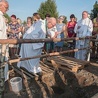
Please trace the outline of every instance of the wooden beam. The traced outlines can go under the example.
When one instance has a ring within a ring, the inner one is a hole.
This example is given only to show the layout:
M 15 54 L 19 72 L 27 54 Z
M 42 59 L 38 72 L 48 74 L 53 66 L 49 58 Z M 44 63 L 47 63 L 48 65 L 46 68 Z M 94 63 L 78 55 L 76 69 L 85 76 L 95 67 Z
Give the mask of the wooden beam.
M 75 40 L 79 40 L 88 39 L 95 38 L 95 36 L 90 36 L 92 37 L 87 38 L 89 37 L 80 37 L 82 38 L 75 37 L 69 38 L 65 38 L 59 39 L 61 38 L 57 38 L 51 39 L 53 38 L 49 39 L 51 38 L 38 39 L 0 39 L 0 44 L 13 44 L 26 43 L 35 43 L 48 42 L 55 42 L 64 41 Z
M 68 53 L 72 52 L 76 52 L 80 50 L 90 49 L 88 48 L 79 48 L 81 49 L 76 49 L 68 50 L 60 52 L 49 53 L 47 54 L 34 56 L 33 57 L 21 58 L 16 59 L 12 60 L 10 60 L 4 63 L 9 63 L 11 65 L 13 63 L 15 63 L 21 61 L 32 59 L 44 57 L 54 56 L 58 56 L 59 55 Z

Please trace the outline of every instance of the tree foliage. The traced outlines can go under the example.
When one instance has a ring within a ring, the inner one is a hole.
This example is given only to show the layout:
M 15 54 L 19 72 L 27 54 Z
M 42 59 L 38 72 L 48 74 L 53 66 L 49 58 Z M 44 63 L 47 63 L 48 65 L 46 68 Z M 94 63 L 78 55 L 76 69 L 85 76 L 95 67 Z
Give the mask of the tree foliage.
M 66 24 L 67 22 L 67 17 L 65 15 L 65 18 L 63 22 L 64 23 Z
M 91 17 L 92 19 L 96 17 L 97 17 L 98 9 L 98 2 L 97 0 L 93 6 L 93 10 L 91 10 Z
M 25 21 L 24 20 L 22 24 L 25 26 L 27 22 Z
M 46 14 L 49 14 L 53 17 L 57 18 L 58 16 L 57 7 L 55 1 L 56 0 L 48 0 L 46 1 L 41 3 L 39 10 L 38 8 L 38 13 L 39 13 L 42 19 L 44 19 Z
M 6 14 L 8 13 L 4 14 L 4 17 L 8 19 L 8 22 L 10 22 L 10 18 L 8 14 Z

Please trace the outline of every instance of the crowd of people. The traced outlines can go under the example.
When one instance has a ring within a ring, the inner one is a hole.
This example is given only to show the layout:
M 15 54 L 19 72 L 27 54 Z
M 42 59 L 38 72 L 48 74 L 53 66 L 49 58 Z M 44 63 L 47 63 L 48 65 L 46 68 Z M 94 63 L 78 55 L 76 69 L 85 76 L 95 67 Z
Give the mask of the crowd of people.
M 96 18 L 93 20 L 90 19 L 87 11 L 83 11 L 81 16 L 83 17 L 78 22 L 74 14 L 71 14 L 70 17 L 70 22 L 69 20 L 66 24 L 64 23 L 65 17 L 64 15 L 59 16 L 57 19 L 49 14 L 45 14 L 45 19 L 43 21 L 38 13 L 34 13 L 33 16 L 29 17 L 27 17 L 27 21 L 25 25 L 22 24 L 21 19 L 16 17 L 16 15 L 11 15 L 10 20 L 11 18 L 11 22 L 9 24 L 6 20 L 3 15 L 8 10 L 9 6 L 8 2 L 6 1 L 0 1 L 0 39 L 36 39 L 53 38 L 51 39 L 60 38 L 64 38 L 81 37 L 85 37 L 88 39 L 78 40 L 74 40 L 69 44 L 74 48 L 79 48 L 77 49 L 89 47 L 90 43 L 91 43 L 89 39 L 91 35 L 97 35 L 97 39 L 98 37 L 98 13 Z M 7 47 L 8 49 L 9 55 L 11 59 L 16 57 L 18 54 L 20 57 L 21 58 L 25 58 L 34 56 L 41 55 L 43 49 L 47 52 L 60 52 L 63 50 L 64 42 L 65 41 L 61 41 L 61 42 L 40 43 L 36 43 L 13 45 L 14 44 L 4 45 L 0 45 L 1 52 L 0 50 L 1 55 L 4 55 L 6 50 L 6 46 L 9 46 Z M 41 72 L 40 63 L 39 65 L 40 58 L 35 58 L 37 59 L 32 59 L 18 62 L 17 65 L 19 67 L 23 67 L 27 69 L 28 71 L 33 73 L 36 74 Z M 87 60 L 88 56 L 87 57 L 88 51 L 88 49 L 84 49 L 86 50 L 80 50 L 76 52 L 75 53 L 74 57 L 77 59 L 83 60 Z M 98 58 L 98 47 L 92 49 L 93 55 L 90 56 L 97 56 Z M 92 46 L 98 46 L 97 42 L 92 42 Z

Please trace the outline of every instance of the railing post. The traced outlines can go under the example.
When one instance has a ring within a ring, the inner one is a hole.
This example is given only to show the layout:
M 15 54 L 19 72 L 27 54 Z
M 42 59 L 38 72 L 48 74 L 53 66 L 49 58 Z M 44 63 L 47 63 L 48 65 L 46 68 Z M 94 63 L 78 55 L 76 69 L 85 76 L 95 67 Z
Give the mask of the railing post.
M 4 88 L 5 80 L 4 71 L 4 67 L 2 67 L 2 65 L 5 59 L 5 57 L 1 55 L 0 62 L 0 98 L 3 98 L 4 94 Z

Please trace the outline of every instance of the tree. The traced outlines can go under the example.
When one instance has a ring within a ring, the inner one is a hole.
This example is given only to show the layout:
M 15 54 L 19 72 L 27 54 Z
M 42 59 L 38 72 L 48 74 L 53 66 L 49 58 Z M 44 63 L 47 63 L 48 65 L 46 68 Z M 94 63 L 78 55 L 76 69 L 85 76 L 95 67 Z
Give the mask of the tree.
M 11 21 L 9 15 L 8 14 L 4 14 L 4 17 L 8 19 L 8 23 Z
M 41 3 L 39 10 L 38 8 L 38 13 L 39 13 L 42 19 L 44 19 L 46 14 L 49 14 L 53 17 L 57 18 L 58 16 L 57 7 L 55 1 L 56 0 L 48 0 L 46 1 Z
M 98 8 L 98 3 L 97 0 L 93 6 L 93 10 L 91 10 L 91 19 L 95 18 L 96 16 L 97 18 Z
M 25 21 L 24 20 L 22 24 L 25 25 L 26 25 L 27 22 Z
M 65 15 L 65 18 L 63 22 L 64 23 L 66 24 L 67 22 L 67 17 Z

